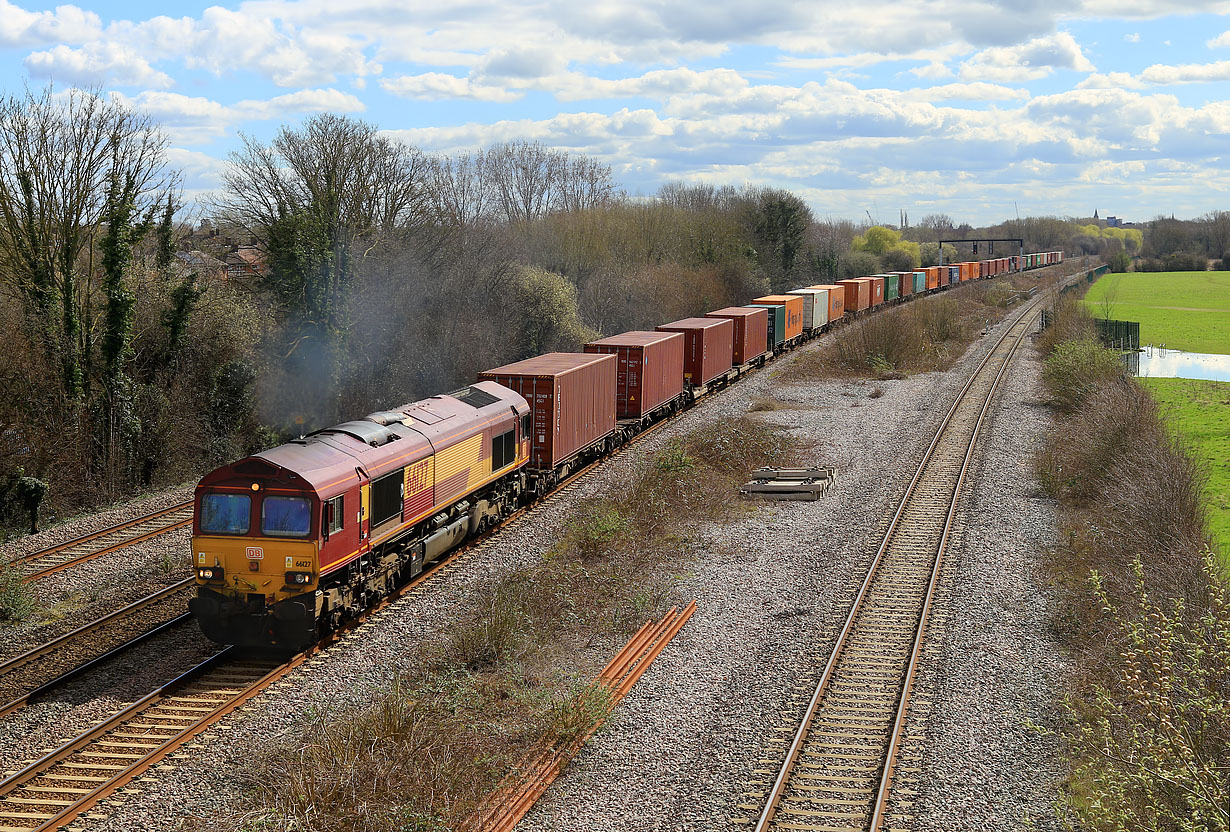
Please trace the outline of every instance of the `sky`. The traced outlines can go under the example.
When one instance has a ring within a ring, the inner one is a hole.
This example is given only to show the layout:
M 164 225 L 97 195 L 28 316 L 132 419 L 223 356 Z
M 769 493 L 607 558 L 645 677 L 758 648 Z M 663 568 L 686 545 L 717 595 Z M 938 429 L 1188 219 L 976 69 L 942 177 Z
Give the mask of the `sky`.
M 73 5 L 0 0 L 0 90 L 19 94 L 25 85 L 94 88 L 150 115 L 164 126 L 189 199 L 218 188 L 228 154 L 240 146 L 240 132 L 263 140 L 319 111 L 360 118 L 429 153 L 456 153 L 519 138 L 595 157 L 611 166 L 618 184 L 632 196 L 649 196 L 668 181 L 783 187 L 805 198 L 817 216 L 898 223 L 900 209 L 913 221 L 935 212 L 978 225 L 1023 215 L 1116 216 L 1139 222 L 1160 214 L 1191 217 L 1230 206 L 1230 0 L 924 0 L 851 2 L 772 0 L 455 0 L 451 3 L 379 0 L 257 0 L 222 6 L 191 2 L 89 2 Z

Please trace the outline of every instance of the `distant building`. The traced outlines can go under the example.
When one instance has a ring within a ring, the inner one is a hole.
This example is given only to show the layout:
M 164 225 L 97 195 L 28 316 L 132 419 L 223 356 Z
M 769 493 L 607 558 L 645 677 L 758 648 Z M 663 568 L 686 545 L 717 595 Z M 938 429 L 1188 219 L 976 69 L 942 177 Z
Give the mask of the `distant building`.
M 1124 223 L 1122 219 L 1114 216 L 1108 216 L 1106 219 L 1106 225 L 1109 227 L 1123 227 Z
M 184 252 L 178 252 L 174 255 L 181 265 L 180 270 L 185 273 L 191 271 L 196 273 L 199 279 L 205 280 L 224 277 L 228 271 L 226 264 L 214 257 L 196 249 Z
M 226 256 L 225 262 L 227 278 L 231 280 L 241 280 L 258 278 L 264 275 L 267 265 L 264 253 L 257 247 L 248 245 L 238 247 L 238 248 Z

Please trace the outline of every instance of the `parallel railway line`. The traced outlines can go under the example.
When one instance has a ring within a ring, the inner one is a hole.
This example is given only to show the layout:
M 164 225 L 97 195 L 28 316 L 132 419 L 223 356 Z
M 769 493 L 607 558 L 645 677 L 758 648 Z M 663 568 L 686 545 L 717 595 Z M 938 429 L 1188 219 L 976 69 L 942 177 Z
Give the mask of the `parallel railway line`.
M 193 590 L 194 580 L 186 579 L 156 591 L 122 608 L 94 620 L 72 631 L 0 663 L 0 704 L 0 717 L 7 716 L 37 697 L 44 695 L 162 631 L 188 621 L 187 602 Z
M 754 830 L 815 830 L 819 832 L 877 832 L 885 827 L 894 766 L 908 710 L 915 670 L 921 655 L 930 608 L 956 518 L 959 498 L 982 424 L 999 383 L 1041 307 L 1036 300 L 1023 308 L 970 378 L 942 422 L 904 494 L 825 665 L 774 779 L 767 785 Z
M 672 419 L 666 419 L 646 429 L 615 453 L 595 461 L 568 477 L 543 499 L 510 515 L 502 523 L 451 553 L 368 611 L 344 630 L 335 633 L 310 650 L 283 661 L 233 648 L 220 649 L 219 653 L 34 762 L 0 780 L 0 832 L 26 832 L 55 829 L 77 817 L 277 681 L 312 656 L 398 600 L 422 590 L 426 584 L 456 567 L 468 553 L 488 542 L 515 521 L 556 501 L 588 474 L 613 461 Z M 0 709 L 0 717 L 23 703 Z
M 192 522 L 192 501 L 188 500 L 134 519 L 122 522 L 72 540 L 14 558 L 10 564 L 26 566 L 29 570 L 22 580 L 28 583 L 38 580 L 73 565 L 97 558 L 115 551 L 187 526 Z

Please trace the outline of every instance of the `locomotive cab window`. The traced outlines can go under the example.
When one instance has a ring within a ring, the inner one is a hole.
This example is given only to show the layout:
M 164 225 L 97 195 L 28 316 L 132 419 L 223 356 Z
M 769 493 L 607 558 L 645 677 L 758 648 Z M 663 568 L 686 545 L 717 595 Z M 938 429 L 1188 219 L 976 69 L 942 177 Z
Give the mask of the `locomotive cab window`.
M 528 412 L 521 416 L 521 426 L 522 438 L 529 438 L 532 432 L 532 414 Z
M 262 518 L 261 527 L 262 534 L 271 536 L 294 537 L 306 537 L 310 532 L 310 503 L 307 498 L 295 497 L 266 496 L 263 500 L 261 514 Z
M 515 431 L 511 430 L 492 438 L 492 471 L 501 469 L 515 461 L 516 453 Z
M 341 531 L 344 526 L 344 495 L 339 495 L 324 502 L 322 512 L 322 527 L 325 531 L 323 536 L 327 539 L 331 534 Z
M 249 495 L 239 494 L 207 493 L 202 496 L 200 510 L 200 528 L 202 533 L 242 535 L 247 533 L 250 527 L 251 499 Z

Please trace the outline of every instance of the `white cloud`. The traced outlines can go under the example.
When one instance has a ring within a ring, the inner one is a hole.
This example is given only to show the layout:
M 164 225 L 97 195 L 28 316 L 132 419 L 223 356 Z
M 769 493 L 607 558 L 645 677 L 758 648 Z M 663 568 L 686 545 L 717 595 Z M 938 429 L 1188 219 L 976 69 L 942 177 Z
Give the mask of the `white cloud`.
M 1052 35 L 1034 39 L 1019 45 L 987 49 L 975 55 L 961 67 L 961 77 L 970 80 L 984 80 L 1004 82 L 1020 82 L 1040 79 L 1049 76 L 1055 69 L 1065 69 L 1083 72 L 1094 72 L 1096 67 L 1084 56 L 1080 46 L 1069 32 L 1059 32 Z
M 1137 89 L 1145 87 L 1140 80 L 1129 73 L 1121 72 L 1097 73 L 1088 76 L 1076 85 L 1076 89 Z
M 111 94 L 127 107 L 147 113 L 165 129 L 176 144 L 201 144 L 226 134 L 243 122 L 279 118 L 313 112 L 359 113 L 365 111 L 365 104 L 353 95 L 332 89 L 306 89 L 268 99 L 243 100 L 229 106 L 205 97 L 188 96 L 173 92 L 147 91 L 131 97 L 118 93 Z
M 5 0 L 0 0 L 0 47 L 16 47 L 41 45 L 61 42 L 78 43 L 97 36 L 101 31 L 101 23 L 98 15 L 71 5 L 58 6 L 54 11 L 29 12 Z
M 1169 85 L 1230 80 L 1230 61 L 1220 61 L 1207 64 L 1194 64 L 1175 66 L 1155 64 L 1142 71 L 1139 77 L 1145 83 L 1157 85 Z
M 498 86 L 478 84 L 469 79 L 442 73 L 430 72 L 412 76 L 401 76 L 380 80 L 380 86 L 388 92 L 402 97 L 423 100 L 438 100 L 465 99 L 487 101 L 511 101 L 522 97 L 520 93 L 508 90 Z
M 94 42 L 81 48 L 73 48 L 60 44 L 49 50 L 32 52 L 24 60 L 24 65 L 31 76 L 85 86 L 100 84 L 162 88 L 172 87 L 173 82 L 170 76 L 153 68 L 136 50 L 117 42 Z
M 1031 96 L 1027 90 L 982 82 L 954 83 L 908 91 L 907 95 L 915 95 L 927 101 L 956 100 L 1002 101 L 1027 99 Z
M 1208 48 L 1213 49 L 1213 48 L 1230 47 L 1230 29 L 1214 38 L 1210 39 L 1206 44 Z
M 1124 41 L 1132 43 L 1137 43 L 1140 41 L 1140 37 L 1139 33 L 1131 33 L 1124 36 Z

